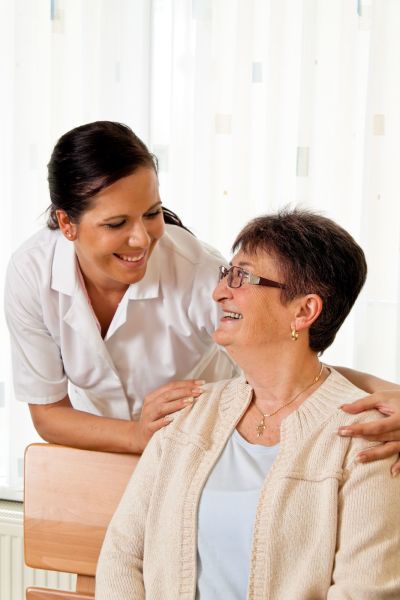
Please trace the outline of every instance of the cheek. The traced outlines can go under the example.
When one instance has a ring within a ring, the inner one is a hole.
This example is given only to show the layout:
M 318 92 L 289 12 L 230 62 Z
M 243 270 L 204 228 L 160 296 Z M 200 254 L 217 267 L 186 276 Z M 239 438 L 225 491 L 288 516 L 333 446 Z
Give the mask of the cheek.
M 149 257 L 151 255 L 154 248 L 157 242 L 162 236 L 165 230 L 165 225 L 162 217 L 159 222 L 157 219 L 157 223 L 151 223 L 147 228 L 146 226 L 147 234 L 150 239 Z
M 254 342 L 264 338 L 267 330 L 268 326 L 264 318 L 257 317 L 254 313 L 252 315 L 246 318 L 246 328 L 248 337 Z
M 118 250 L 122 243 L 121 236 L 118 232 L 111 232 L 107 230 L 102 233 L 103 234 L 98 235 L 95 241 L 96 245 L 98 249 L 98 253 L 106 255 L 113 254 L 117 250 Z
M 150 221 L 146 228 L 148 234 L 152 239 L 156 241 L 160 239 L 164 233 L 165 229 L 165 225 L 164 220 L 161 213 L 154 221 Z
M 251 311 L 246 317 L 247 327 L 250 336 L 255 340 L 265 339 L 271 332 L 275 331 L 279 323 L 279 318 L 277 314 L 276 305 L 268 300 L 262 290 L 254 290 L 255 301 Z

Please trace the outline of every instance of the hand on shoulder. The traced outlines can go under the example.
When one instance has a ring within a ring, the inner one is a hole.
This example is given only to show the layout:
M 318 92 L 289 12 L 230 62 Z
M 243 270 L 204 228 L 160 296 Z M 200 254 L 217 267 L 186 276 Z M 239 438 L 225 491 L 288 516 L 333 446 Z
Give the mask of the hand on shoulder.
M 350 414 L 357 414 L 364 411 L 374 409 L 378 410 L 386 418 L 364 423 L 360 423 L 339 428 L 339 435 L 355 437 L 361 437 L 367 440 L 383 442 L 383 445 L 367 450 L 361 452 L 358 456 L 359 462 L 368 462 L 393 456 L 397 458 L 390 469 L 393 476 L 400 474 L 400 461 L 399 457 L 400 449 L 400 389 L 390 389 L 376 392 L 355 402 L 350 404 L 346 404 L 341 407 L 344 411 Z

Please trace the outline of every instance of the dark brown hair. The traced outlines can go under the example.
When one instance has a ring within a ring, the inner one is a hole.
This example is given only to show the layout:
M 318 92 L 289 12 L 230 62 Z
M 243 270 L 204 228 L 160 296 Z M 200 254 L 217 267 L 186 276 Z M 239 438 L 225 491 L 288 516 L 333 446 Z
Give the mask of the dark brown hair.
M 320 315 L 310 328 L 310 348 L 320 354 L 333 343 L 337 332 L 351 309 L 366 279 L 367 267 L 364 252 L 349 233 L 332 220 L 307 210 L 283 210 L 276 214 L 262 216 L 253 220 L 244 227 L 237 237 L 233 245 L 233 252 L 241 250 L 248 254 L 266 253 L 274 257 L 277 261 L 281 281 L 286 287 L 281 292 L 281 302 L 286 303 L 297 297 L 312 293 L 318 294 L 323 302 L 323 309 Z
M 98 121 L 77 127 L 66 133 L 56 143 L 48 165 L 48 178 L 51 203 L 48 209 L 48 219 L 47 224 L 50 229 L 58 229 L 56 210 L 64 210 L 73 222 L 79 222 L 82 215 L 90 206 L 91 199 L 102 190 L 120 179 L 133 173 L 140 167 L 153 168 L 157 173 L 157 159 L 127 125 L 110 121 Z M 163 207 L 164 219 L 166 223 L 174 224 L 185 228 L 177 215 L 168 209 Z

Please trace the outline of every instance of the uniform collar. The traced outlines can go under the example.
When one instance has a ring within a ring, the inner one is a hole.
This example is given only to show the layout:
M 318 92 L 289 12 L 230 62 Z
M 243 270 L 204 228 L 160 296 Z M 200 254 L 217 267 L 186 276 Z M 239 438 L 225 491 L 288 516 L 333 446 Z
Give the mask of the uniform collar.
M 78 283 L 76 268 L 76 256 L 73 243 L 65 239 L 65 238 L 58 230 L 58 238 L 56 242 L 52 267 L 51 286 L 52 289 L 61 293 L 72 296 L 73 295 Z
M 130 285 L 127 295 L 128 299 L 136 300 L 156 298 L 159 297 L 160 291 L 161 265 L 161 260 L 160 247 L 161 241 L 159 241 L 154 248 L 147 265 L 145 276 L 138 282 Z
M 59 232 L 59 236 L 56 243 L 52 268 L 51 288 L 61 293 L 72 296 L 78 285 L 78 280 L 76 268 L 76 256 L 73 243 L 69 241 Z M 161 261 L 160 247 L 161 240 L 156 245 L 149 260 L 144 278 L 139 282 L 130 285 L 126 295 L 127 299 L 145 299 L 158 298 L 160 291 Z

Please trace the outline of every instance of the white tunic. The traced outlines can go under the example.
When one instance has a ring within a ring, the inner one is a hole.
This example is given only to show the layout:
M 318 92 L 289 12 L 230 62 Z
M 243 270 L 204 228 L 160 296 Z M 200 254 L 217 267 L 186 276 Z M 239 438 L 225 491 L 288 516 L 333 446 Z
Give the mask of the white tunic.
M 128 288 L 115 314 L 105 338 L 101 337 L 92 309 L 89 304 L 79 276 L 74 246 L 59 231 L 41 230 L 20 247 L 10 261 L 6 281 L 5 308 L 11 339 L 15 394 L 18 399 L 34 404 L 44 404 L 59 401 L 69 393 L 71 402 L 75 408 L 95 414 L 124 419 L 138 418 L 145 394 L 174 379 L 200 378 L 211 381 L 232 376 L 235 369 L 227 354 L 215 345 L 210 336 L 217 324 L 219 316 L 218 308 L 211 298 L 218 276 L 218 265 L 225 262 L 219 253 L 177 226 L 167 225 L 165 233 L 156 246 L 150 258 L 144 278 Z

